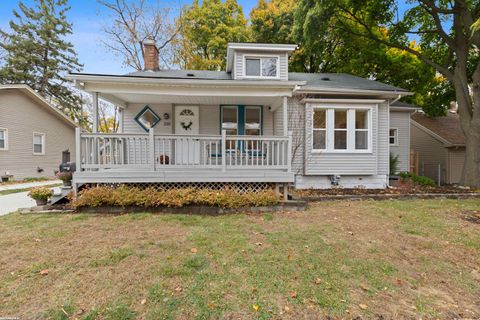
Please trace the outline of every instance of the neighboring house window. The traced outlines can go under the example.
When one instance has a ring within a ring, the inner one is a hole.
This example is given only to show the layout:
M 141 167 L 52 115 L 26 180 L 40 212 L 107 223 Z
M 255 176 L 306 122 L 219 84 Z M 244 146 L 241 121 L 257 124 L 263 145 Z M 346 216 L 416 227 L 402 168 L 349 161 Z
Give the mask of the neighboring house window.
M 371 108 L 325 107 L 316 107 L 313 109 L 312 122 L 312 147 L 313 151 L 340 152 L 344 151 L 349 152 L 369 152 L 371 148 Z
M 389 139 L 390 145 L 397 145 L 398 139 L 398 129 L 394 128 L 391 128 L 389 131 Z
M 278 75 L 278 57 L 245 57 L 245 75 L 250 77 L 269 78 L 276 78 Z
M 45 134 L 41 133 L 34 133 L 33 136 L 33 153 L 38 155 L 42 155 L 45 154 Z
M 7 129 L 0 128 L 0 150 L 7 150 L 8 148 L 8 133 Z

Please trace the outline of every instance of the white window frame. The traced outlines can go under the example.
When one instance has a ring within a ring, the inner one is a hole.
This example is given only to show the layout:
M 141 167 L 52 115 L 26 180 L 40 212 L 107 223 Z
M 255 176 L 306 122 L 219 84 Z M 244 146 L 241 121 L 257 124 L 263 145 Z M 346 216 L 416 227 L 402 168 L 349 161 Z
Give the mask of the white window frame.
M 45 155 L 46 144 L 45 142 L 46 140 L 45 136 L 46 137 L 45 133 L 37 132 L 33 132 L 32 141 L 32 147 L 33 155 Z M 35 152 L 35 136 L 38 135 L 42 136 L 42 152 L 40 153 Z
M 280 79 L 280 55 L 258 54 L 254 54 L 256 55 L 244 55 L 243 58 L 243 75 L 245 78 L 260 79 Z M 268 76 L 262 76 L 262 59 L 266 59 L 268 58 L 275 58 L 277 62 L 276 65 L 276 76 L 272 77 Z M 246 72 L 246 60 L 249 59 L 260 59 L 260 75 L 258 76 L 247 75 Z
M 398 146 L 398 133 L 399 129 L 397 128 L 392 127 L 390 128 L 389 129 L 389 145 L 392 146 Z M 390 143 L 390 139 L 392 136 L 390 134 L 390 130 L 394 130 L 395 133 L 393 137 L 394 139 L 394 144 Z
M 4 133 L 4 147 L 2 148 L 0 148 L 0 151 L 7 151 L 8 149 L 8 129 L 6 128 L 0 128 L 0 131 L 3 131 Z
M 310 137 L 311 135 L 310 148 L 312 153 L 350 153 L 359 154 L 372 153 L 373 133 L 373 114 L 374 106 L 370 105 L 363 105 L 336 104 L 338 105 L 330 104 L 324 104 L 320 105 L 312 105 L 310 119 Z M 326 149 L 313 149 L 313 114 L 315 109 L 321 109 L 326 110 Z M 334 149 L 334 136 L 335 130 L 334 125 L 334 114 L 336 109 L 347 110 L 347 149 Z M 357 130 L 355 126 L 355 110 L 359 110 L 368 110 L 368 149 L 355 149 L 355 139 Z

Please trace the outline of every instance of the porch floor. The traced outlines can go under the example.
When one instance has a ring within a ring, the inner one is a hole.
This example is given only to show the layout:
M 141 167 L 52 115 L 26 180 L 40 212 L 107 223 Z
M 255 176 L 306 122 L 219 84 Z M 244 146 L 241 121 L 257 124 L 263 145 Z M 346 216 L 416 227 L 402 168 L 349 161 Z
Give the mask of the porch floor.
M 150 170 L 127 170 L 113 169 L 93 171 L 84 171 L 75 173 L 73 179 L 73 184 L 96 183 L 164 183 L 187 182 L 214 182 L 235 183 L 256 182 L 279 183 L 294 183 L 294 174 L 283 170 L 239 169 L 229 169 L 224 172 L 218 169 L 174 168 L 164 168 L 166 169 L 152 171 Z

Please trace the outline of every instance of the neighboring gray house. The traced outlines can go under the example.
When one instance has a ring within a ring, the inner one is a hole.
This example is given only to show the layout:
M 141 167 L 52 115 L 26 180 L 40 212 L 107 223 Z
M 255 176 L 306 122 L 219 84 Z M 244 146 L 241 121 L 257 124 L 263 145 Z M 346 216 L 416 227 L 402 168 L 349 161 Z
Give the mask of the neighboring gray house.
M 395 102 L 390 105 L 390 124 L 389 135 L 390 153 L 394 156 L 398 156 L 398 163 L 397 172 L 410 172 L 410 116 L 416 111 L 420 109 L 413 105 L 398 101 Z
M 465 158 L 465 138 L 460 125 L 459 116 L 454 110 L 450 110 L 447 115 L 443 117 L 431 118 L 422 113 L 416 113 L 411 116 L 411 149 L 418 152 L 419 160 L 419 174 L 427 176 L 438 182 L 439 178 L 441 183 L 454 184 L 459 183 L 462 175 Z
M 288 72 L 288 56 L 298 46 L 281 44 L 233 43 L 228 44 L 226 71 L 171 70 L 159 70 L 158 51 L 153 43 L 145 43 L 146 70 L 123 75 L 73 73 L 68 76 L 79 88 L 93 95 L 95 120 L 98 124 L 98 99 L 103 99 L 121 107 L 120 132 L 116 134 L 98 134 L 94 123 L 94 133 L 77 132 L 77 172 L 74 176 L 74 186 L 89 183 L 110 183 L 217 184 L 234 183 L 258 187 L 276 184 L 292 184 L 297 188 L 327 188 L 337 184 L 343 187 L 385 188 L 388 184 L 389 160 L 390 104 L 411 93 L 403 89 L 346 74 L 309 74 Z M 402 166 L 408 169 L 408 146 L 398 150 L 402 153 Z M 396 125 L 400 128 L 408 128 L 409 117 L 399 117 Z M 408 131 L 398 131 L 400 141 L 408 141 Z
M 76 125 L 62 113 L 51 105 L 43 98 L 28 86 L 24 85 L 0 85 L 0 176 L 9 175 L 15 180 L 21 180 L 26 178 L 53 177 L 62 160 L 75 159 L 75 131 Z

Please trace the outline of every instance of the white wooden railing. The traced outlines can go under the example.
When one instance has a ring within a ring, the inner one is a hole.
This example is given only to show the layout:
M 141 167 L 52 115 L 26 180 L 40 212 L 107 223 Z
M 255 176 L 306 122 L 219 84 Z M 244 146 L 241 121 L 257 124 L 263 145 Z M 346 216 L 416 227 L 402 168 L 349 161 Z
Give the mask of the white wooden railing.
M 123 170 L 145 170 L 152 171 L 165 170 L 169 168 L 180 168 L 216 169 L 224 171 L 231 169 L 254 169 L 291 171 L 291 154 L 292 144 L 291 133 L 288 137 L 270 136 L 227 136 L 224 130 L 221 135 L 156 135 L 153 130 L 146 134 L 119 134 L 85 133 L 77 129 L 76 138 L 77 171 L 86 171 L 114 169 Z

